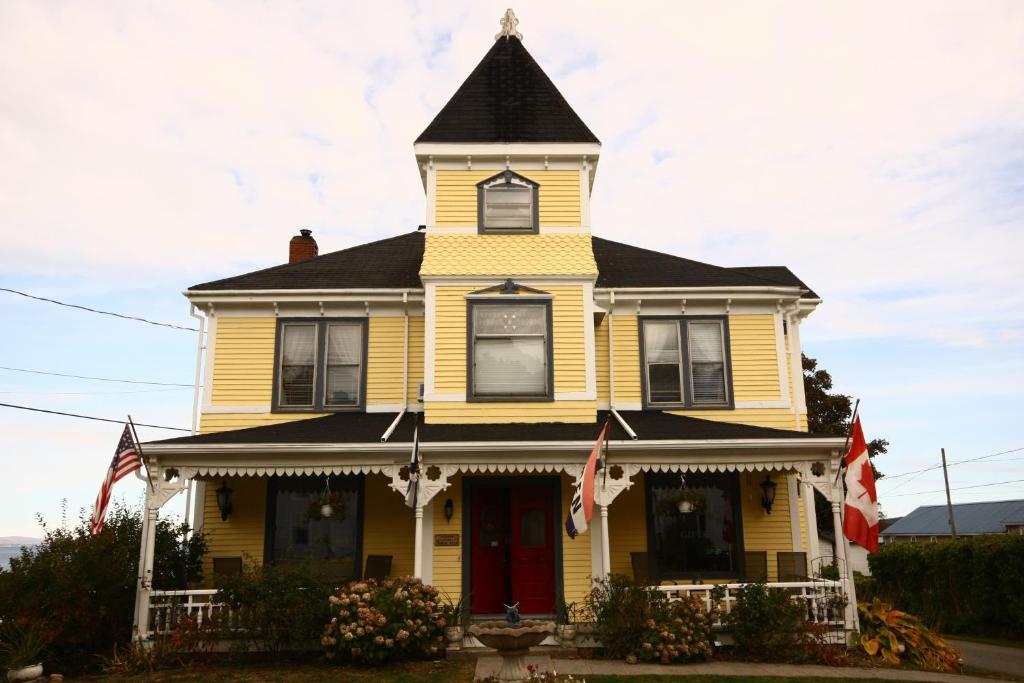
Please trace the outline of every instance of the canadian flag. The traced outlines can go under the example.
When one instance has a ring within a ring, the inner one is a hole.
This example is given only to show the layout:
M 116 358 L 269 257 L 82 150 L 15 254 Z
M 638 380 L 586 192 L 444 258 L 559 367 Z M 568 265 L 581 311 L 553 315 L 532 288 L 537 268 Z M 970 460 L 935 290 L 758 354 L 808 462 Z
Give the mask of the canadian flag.
M 877 496 L 873 471 L 859 417 L 854 420 L 851 448 L 845 458 L 846 471 L 845 476 L 846 492 L 845 505 L 844 536 L 872 553 L 878 550 L 879 524 Z

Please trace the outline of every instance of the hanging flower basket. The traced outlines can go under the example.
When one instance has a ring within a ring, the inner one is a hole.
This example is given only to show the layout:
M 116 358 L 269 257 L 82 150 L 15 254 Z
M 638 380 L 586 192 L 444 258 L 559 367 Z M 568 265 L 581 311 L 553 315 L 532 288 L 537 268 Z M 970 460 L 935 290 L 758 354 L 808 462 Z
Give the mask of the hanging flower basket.
M 306 516 L 309 521 L 319 521 L 325 519 L 334 518 L 341 522 L 344 519 L 345 507 L 337 492 L 324 491 L 324 493 L 311 499 L 308 506 Z
M 681 514 L 686 514 L 703 512 L 707 502 L 702 494 L 689 489 L 682 489 L 662 501 L 661 504 L 666 512 L 677 512 Z

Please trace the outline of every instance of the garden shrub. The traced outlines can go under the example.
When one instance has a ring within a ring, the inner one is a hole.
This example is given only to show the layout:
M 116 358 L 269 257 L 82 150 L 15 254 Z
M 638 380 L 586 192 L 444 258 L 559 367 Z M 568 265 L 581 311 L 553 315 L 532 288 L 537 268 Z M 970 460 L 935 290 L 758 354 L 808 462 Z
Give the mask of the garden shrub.
M 285 567 L 267 566 L 249 566 L 241 575 L 219 578 L 220 588 L 212 601 L 228 606 L 231 616 L 220 618 L 220 635 L 231 642 L 233 650 L 246 652 L 253 648 L 273 653 L 315 648 L 328 616 L 327 601 L 333 586 L 306 564 Z
M 85 513 L 73 528 L 48 529 L 43 522 L 44 538 L 40 544 L 11 559 L 10 570 L 0 569 L 0 621 L 31 625 L 40 630 L 47 644 L 41 658 L 49 670 L 76 673 L 99 668 L 102 658 L 111 656 L 116 644 L 124 645 L 130 642 L 133 623 L 141 528 L 141 511 L 117 505 L 109 512 L 103 531 L 93 537 Z M 202 579 L 201 559 L 207 548 L 201 533 L 195 533 L 186 540 L 187 526 L 160 519 L 157 525 L 155 542 L 154 587 L 160 589 L 183 589 Z
M 870 603 L 860 603 L 858 607 L 861 625 L 860 645 L 869 656 L 881 656 L 888 664 L 899 665 L 906 660 L 921 668 L 936 671 L 959 672 L 959 653 L 923 624 L 920 619 L 904 612 L 892 609 L 891 605 L 876 598 Z
M 586 609 L 595 619 L 595 633 L 608 656 L 632 662 L 641 661 L 668 663 L 683 662 L 706 658 L 712 654 L 712 627 L 717 614 L 707 614 L 702 599 L 691 597 L 670 602 L 667 596 L 659 590 L 636 585 L 631 579 L 621 575 L 612 575 L 608 579 L 597 579 L 586 601 Z
M 793 600 L 788 591 L 769 588 L 765 583 L 751 583 L 738 588 L 734 593 L 736 601 L 723 621 L 735 640 L 735 653 L 745 659 L 765 661 L 807 662 L 828 661 L 825 644 L 825 627 L 807 621 L 806 606 L 802 601 Z
M 378 581 L 372 580 L 355 581 L 345 585 L 329 598 L 331 619 L 323 629 L 321 643 L 328 658 L 344 662 L 375 664 L 436 656 L 441 651 L 443 640 L 443 629 L 447 623 L 440 613 L 438 590 L 416 578 L 404 577 Z
M 1024 632 L 1024 535 L 988 535 L 934 543 L 910 542 L 885 544 L 869 556 L 874 594 L 903 611 L 917 615 L 930 627 L 943 632 L 1014 638 Z

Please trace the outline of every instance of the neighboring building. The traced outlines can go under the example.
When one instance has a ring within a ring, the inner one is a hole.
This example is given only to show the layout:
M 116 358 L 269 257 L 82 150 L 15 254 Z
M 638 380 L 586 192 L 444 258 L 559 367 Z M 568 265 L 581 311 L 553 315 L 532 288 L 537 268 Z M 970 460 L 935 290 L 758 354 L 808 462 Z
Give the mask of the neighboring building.
M 958 536 L 972 536 L 988 534 L 1024 534 L 1024 499 L 1015 500 L 953 504 L 955 525 Z M 934 541 L 951 538 L 947 505 L 921 506 L 881 532 L 881 537 L 885 542 Z
M 813 561 L 812 568 L 819 571 L 823 567 L 834 563 L 836 554 L 834 546 L 835 536 L 831 533 L 819 533 L 818 553 Z M 857 544 L 847 540 L 847 560 L 852 571 L 867 575 L 871 575 L 868 559 L 868 550 Z
M 558 600 L 582 602 L 594 579 L 613 571 L 656 583 L 804 579 L 810 570 L 807 550 L 818 544 L 811 486 L 840 503 L 834 483 L 845 439 L 808 434 L 801 366 L 800 323 L 821 303 L 817 295 L 784 266 L 724 268 L 593 236 L 590 198 L 602 146 L 510 29 L 504 32 L 413 145 L 425 196 L 425 228 L 321 256 L 308 230 L 291 239 L 288 264 L 189 287 L 185 295 L 208 322 L 200 435 L 143 444 L 151 468 L 178 475 L 149 496 L 150 517 L 167 498 L 196 480 L 195 522 L 208 540 L 207 581 L 251 563 L 285 563 L 309 556 L 338 580 L 370 574 L 417 575 L 454 596 L 467 596 L 472 615 L 494 614 L 516 601 L 524 614 L 551 614 Z M 610 424 L 610 442 L 591 529 L 571 540 L 563 526 L 575 485 L 602 426 Z M 407 468 L 417 423 L 424 475 L 416 509 L 406 508 Z M 330 520 L 308 519 L 326 488 L 340 496 L 341 508 Z M 147 633 L 149 588 L 143 581 L 139 630 Z

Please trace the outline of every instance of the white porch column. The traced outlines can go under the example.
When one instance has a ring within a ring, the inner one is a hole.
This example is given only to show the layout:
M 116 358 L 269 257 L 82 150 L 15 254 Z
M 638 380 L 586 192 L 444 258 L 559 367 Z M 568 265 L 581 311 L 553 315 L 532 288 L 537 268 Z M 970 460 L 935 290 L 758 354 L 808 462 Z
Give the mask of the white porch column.
M 608 521 L 608 505 L 600 504 L 601 533 L 602 574 L 606 579 L 610 574 L 610 547 Z
M 146 488 L 141 522 L 139 562 L 137 568 L 137 577 L 135 607 L 133 622 L 132 639 L 136 642 L 140 641 L 148 630 L 148 626 L 150 589 L 146 581 L 148 565 L 150 575 L 152 571 L 152 563 L 147 564 L 147 555 L 150 547 L 148 538 L 152 535 L 155 543 L 155 534 L 149 531 L 155 527 L 155 521 L 151 522 L 149 506 L 150 498 L 149 487 Z
M 418 504 L 415 509 L 415 532 L 414 555 L 414 577 L 418 578 L 422 578 L 423 570 L 423 520 L 424 517 L 423 506 Z
M 859 619 L 857 610 L 856 597 L 852 571 L 848 558 L 848 542 L 843 533 L 843 527 L 841 515 L 842 503 L 833 501 L 832 505 L 834 529 L 836 544 L 837 563 L 840 568 L 840 579 L 847 602 L 845 617 L 847 628 L 854 630 L 859 630 Z
M 803 493 L 802 499 L 804 508 L 805 523 L 807 531 L 807 550 L 808 576 L 813 576 L 814 568 L 813 562 L 818 557 L 820 552 L 819 545 L 819 540 L 816 516 L 815 493 L 815 487 L 809 482 L 801 482 Z

